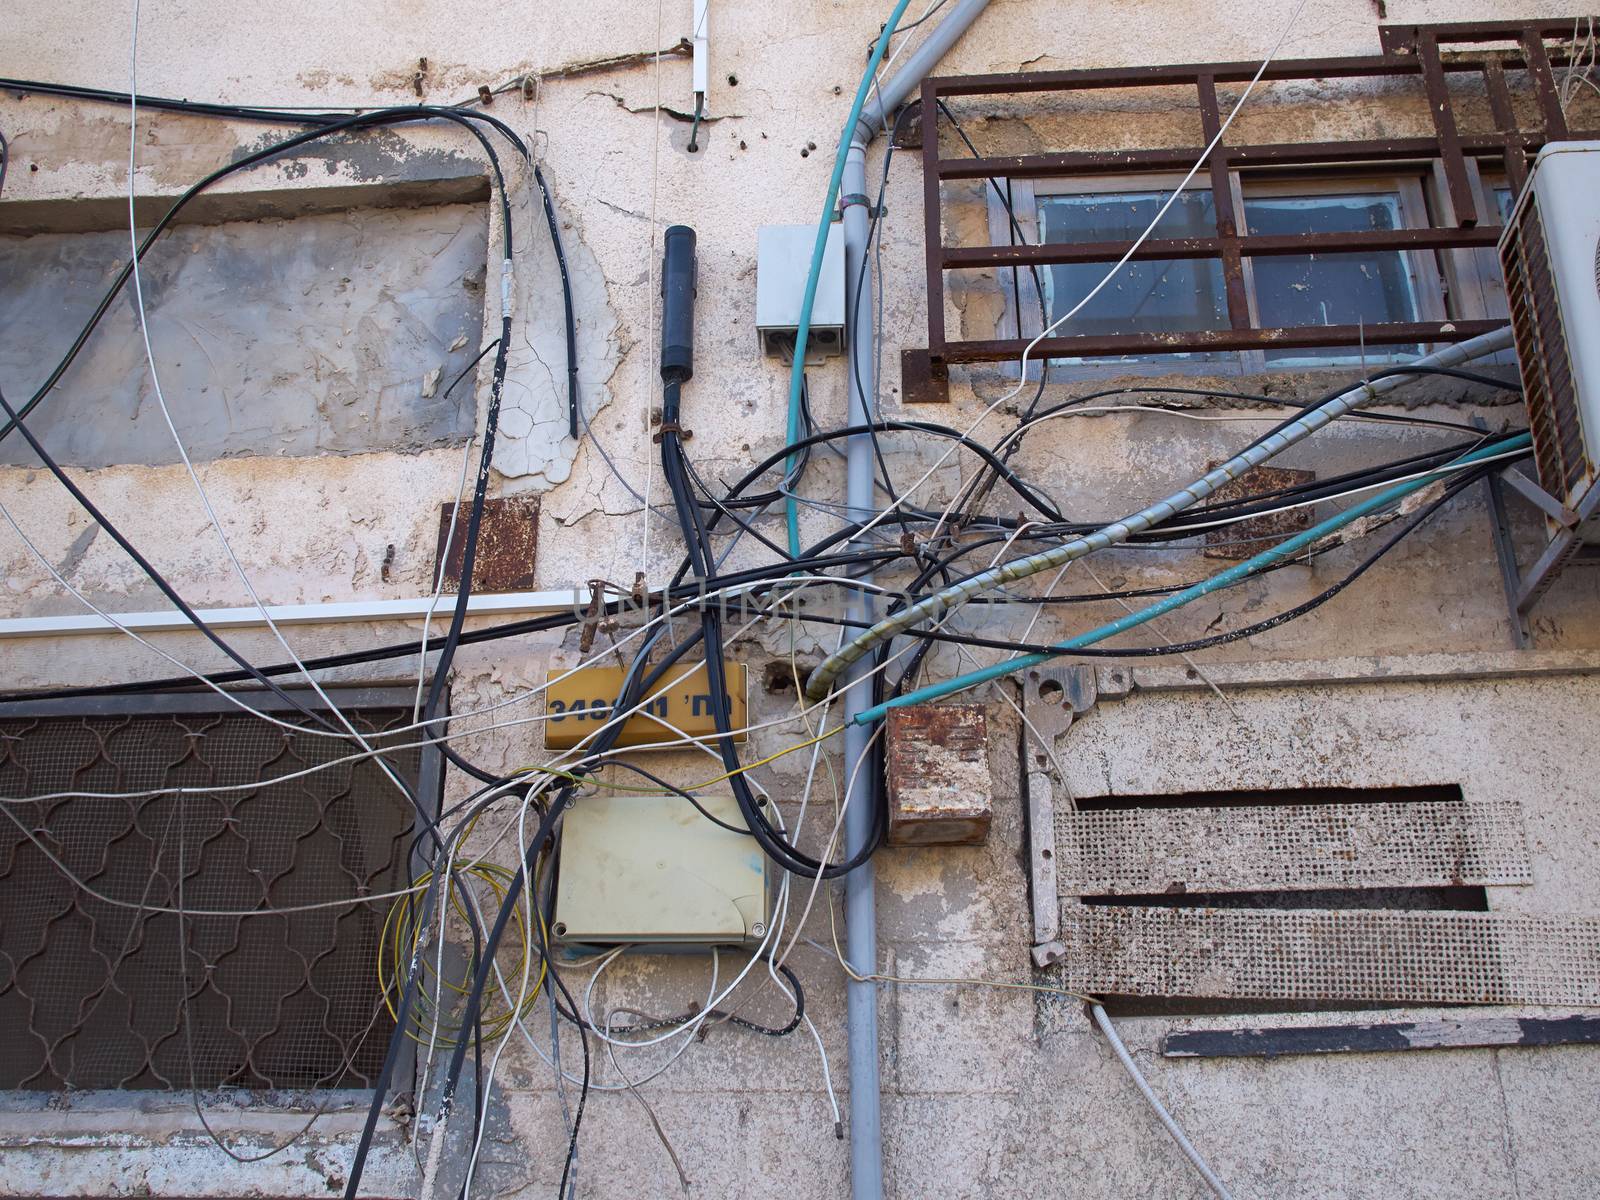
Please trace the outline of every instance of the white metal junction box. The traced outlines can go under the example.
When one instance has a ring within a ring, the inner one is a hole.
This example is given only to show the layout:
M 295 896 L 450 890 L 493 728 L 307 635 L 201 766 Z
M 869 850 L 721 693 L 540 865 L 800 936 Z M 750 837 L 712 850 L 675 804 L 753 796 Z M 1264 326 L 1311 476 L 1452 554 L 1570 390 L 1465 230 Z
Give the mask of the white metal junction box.
M 764 354 L 789 358 L 797 335 L 805 289 L 816 238 L 815 225 L 760 226 L 758 236 L 756 325 Z M 846 334 L 845 260 L 842 224 L 830 224 L 810 321 L 806 355 L 808 365 L 843 352 Z
M 1582 502 L 1600 480 L 1600 141 L 1548 144 L 1540 153 L 1503 234 L 1500 249 L 1509 306 L 1541 485 L 1568 508 L 1583 514 L 1593 509 Z M 1577 531 L 1585 541 L 1600 540 L 1600 520 L 1589 520 Z
M 634 796 L 598 794 L 577 800 L 565 817 L 560 844 L 553 936 L 565 945 L 651 944 L 662 946 L 756 945 L 766 933 L 769 921 L 768 859 L 753 837 L 718 827 L 680 796 Z M 696 800 L 719 820 L 742 829 L 746 826 L 731 791 L 696 793 Z

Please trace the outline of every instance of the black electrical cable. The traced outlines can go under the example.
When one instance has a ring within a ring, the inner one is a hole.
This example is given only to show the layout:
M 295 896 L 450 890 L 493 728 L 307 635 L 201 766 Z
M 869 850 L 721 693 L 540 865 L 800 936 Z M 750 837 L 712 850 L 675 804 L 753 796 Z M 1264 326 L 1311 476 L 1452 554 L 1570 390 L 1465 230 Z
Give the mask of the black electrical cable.
M 395 1023 L 380 1071 L 374 1081 L 373 1097 L 355 1151 L 345 1190 L 346 1200 L 355 1200 L 377 1123 L 386 1103 L 391 1079 L 406 1042 L 413 998 L 417 993 L 423 961 L 423 948 L 420 940 L 413 949 L 411 962 L 405 983 L 401 988 Z M 446 877 L 446 872 L 435 871 L 423 896 L 419 925 L 423 928 L 429 927 L 433 908 L 440 885 Z M 477 921 L 474 913 L 469 923 L 474 931 L 475 952 L 481 967 L 492 963 L 493 949 L 489 949 L 487 960 L 482 956 L 477 935 Z M 469 826 L 463 824 L 451 838 L 462 835 Z M 478 1023 L 474 1020 L 462 1022 L 462 1030 Z M 464 1047 L 468 1039 L 460 1037 L 457 1044 Z M 540 825 L 544 829 L 548 816 Z M 441 844 L 440 853 L 448 849 Z
M 591 1054 L 587 1031 L 580 1026 L 579 1033 L 583 1064 L 582 1077 L 578 1102 L 568 1141 L 561 1180 L 558 1186 L 557 1200 L 567 1195 L 570 1174 L 576 1158 L 578 1137 L 582 1124 L 591 1083 Z M 540 949 L 548 976 L 565 998 L 569 1007 L 575 1009 L 577 1004 L 550 956 L 545 928 L 548 921 L 539 922 Z M 546 907 L 547 920 L 550 910 Z
M 1283 408 L 1308 409 L 1317 406 L 1340 392 L 1327 393 L 1320 401 L 1302 401 L 1262 394 L 1215 388 L 1193 388 L 1157 385 L 1128 385 L 1096 391 L 1070 399 L 1033 414 L 1023 423 L 1030 426 L 1052 414 L 1086 404 L 1091 401 L 1122 395 L 1166 395 L 1228 400 Z M 1363 410 L 1358 414 L 1365 420 L 1477 433 L 1477 427 L 1472 424 L 1404 414 Z
M 878 347 L 861 348 L 851 342 L 845 350 L 861 405 L 877 470 L 881 474 L 884 490 L 901 531 L 902 539 L 909 545 L 914 544 L 908 522 L 900 509 L 900 497 L 895 487 L 876 427 L 876 419 L 881 411 L 881 400 L 875 387 L 869 392 L 862 375 L 861 359 L 869 349 L 875 354 Z M 847 329 L 853 334 L 864 293 L 873 240 L 880 235 L 880 219 L 883 212 L 889 174 L 895 148 L 894 140 L 911 109 L 905 105 L 896 116 L 882 163 L 877 200 L 871 203 L 864 197 L 852 203 L 870 204 L 868 232 L 855 282 L 847 295 L 846 314 Z
M 1427 375 L 1454 378 L 1513 393 L 1520 393 L 1524 390 L 1519 382 L 1503 379 L 1477 372 L 1451 367 L 1415 364 L 1399 364 L 1388 369 L 1384 374 L 1389 375 Z
M 197 686 L 197 679 L 187 675 L 117 684 L 0 695 L 0 703 L 97 696 L 179 691 Z M 588 621 L 588 613 L 562 613 L 504 623 L 462 633 L 460 645 L 472 645 L 565 628 Z M 420 643 L 416 639 L 390 645 L 301 659 L 306 670 L 327 670 L 362 665 L 417 655 Z M 778 587 L 793 570 L 793 564 L 776 565 L 720 576 L 722 585 L 734 587 L 761 584 Z M 902 556 L 897 549 L 860 555 L 840 555 L 806 562 L 808 568 L 819 570 L 869 559 L 885 561 Z M 255 677 L 247 671 L 221 671 L 200 676 L 208 683 L 224 684 L 244 682 Z M 603 604 L 601 616 L 614 617 L 638 611 L 630 598 Z M 299 673 L 301 667 L 291 662 L 256 667 L 263 676 Z M 694 584 L 671 590 L 670 597 L 691 598 L 698 593 Z M 852 581 L 842 578 L 839 583 L 848 587 Z M 662 594 L 651 593 L 652 603 Z
M 662 415 L 658 433 L 663 471 L 677 513 L 687 553 L 685 565 L 700 586 L 710 589 L 718 582 L 716 558 L 709 531 L 687 479 L 681 433 L 681 387 L 693 374 L 693 311 L 696 269 L 694 231 L 683 226 L 672 226 L 663 235 L 661 349 Z M 761 848 L 779 865 L 791 872 L 825 878 L 838 878 L 868 858 L 881 838 L 876 837 L 857 855 L 843 863 L 825 863 L 793 847 L 760 808 L 750 788 L 731 735 L 731 707 L 721 649 L 723 645 L 720 607 L 702 604 L 700 614 L 708 686 L 717 744 L 740 812 Z M 875 826 L 884 825 L 880 815 L 875 814 Z
M 295 710 L 328 730 L 335 727 L 324 717 L 272 682 L 201 619 L 167 580 L 67 474 L 22 420 L 18 413 L 0 391 L 0 408 L 13 423 L 47 471 L 58 481 L 95 523 L 109 535 L 162 594 L 202 635 L 253 679 Z
M 911 22 L 903 25 L 897 25 L 891 33 L 891 37 L 898 37 L 921 25 L 934 16 L 944 7 L 948 0 L 937 0 L 922 16 Z M 880 25 L 880 34 L 867 44 L 864 54 L 865 58 L 870 59 L 876 48 L 886 25 Z
M 120 684 L 52 690 L 48 692 L 12 694 L 0 700 L 61 699 L 93 696 L 179 690 L 195 686 L 192 677 L 180 676 Z M 575 612 L 529 618 L 465 632 L 460 641 L 464 646 L 560 629 L 587 620 L 586 614 Z M 302 660 L 308 669 L 331 669 L 368 664 L 417 654 L 418 642 L 414 640 Z M 809 568 L 820 571 L 855 562 L 885 562 L 900 555 L 892 550 L 815 558 L 822 548 L 853 536 L 853 527 L 828 538 L 801 555 Z M 766 581 L 774 587 L 793 570 L 792 564 L 782 563 L 721 576 L 721 582 L 728 586 L 754 585 Z M 753 468 L 729 490 L 732 498 L 787 454 L 782 450 Z M 698 591 L 694 584 L 652 594 L 652 603 L 693 597 Z M 217 685 L 241 682 L 254 678 L 249 672 L 214 672 L 204 677 Z M 606 603 L 602 614 L 612 617 L 633 612 L 633 603 L 625 600 Z M 270 676 L 296 673 L 300 668 L 290 662 L 258 668 L 262 675 Z M 812 445 L 849 435 L 852 427 L 813 435 L 803 453 Z M 901 423 L 942 436 L 960 436 L 945 427 L 921 423 Z M 1072 603 L 1073 597 L 1032 598 L 1018 597 L 1012 603 Z M 1161 593 L 1147 589 L 1124 593 L 1128 598 Z M 995 519 L 998 524 L 1014 523 L 1014 519 Z M 1092 525 L 1060 527 L 1090 529 Z M 979 598 L 980 603 L 997 602 Z
M 539 189 L 561 281 L 563 300 L 567 363 L 569 434 L 575 441 L 580 436 L 579 417 L 578 372 L 576 342 L 576 326 L 569 270 L 551 195 L 541 168 L 536 162 L 533 167 L 534 177 Z
M 546 841 L 553 837 L 554 827 L 575 795 L 577 782 L 571 780 L 560 789 L 527 848 L 507 888 L 501 907 L 487 938 L 484 960 L 480 963 L 468 992 L 462 1018 L 463 1028 L 481 1020 L 482 999 L 500 942 Z M 440 1123 L 448 1117 L 465 1060 L 467 1039 L 458 1039 L 445 1074 L 441 1096 Z M 612 712 L 627 712 L 654 679 L 640 677 L 644 659 L 641 654 L 630 667 Z M 623 723 L 619 721 L 601 729 L 589 754 L 594 759 L 603 759 L 619 738 Z M 567 1169 L 575 1153 L 577 1132 L 582 1116 L 582 1100 L 569 1145 Z M 548 970 L 551 965 L 544 934 L 540 928 L 540 946 Z M 585 1095 L 588 1087 L 588 1050 L 585 1042 Z M 368 1130 L 375 1126 L 377 1104 L 369 1115 Z M 354 1176 L 345 1197 L 354 1200 Z M 583 768 L 581 764 L 572 773 L 579 776 Z M 665 667 L 658 665 L 656 678 Z M 566 993 L 565 984 L 556 983 Z M 364 1132 L 363 1141 L 371 1141 Z
M 683 462 L 691 480 L 713 508 L 743 531 L 749 534 L 770 550 L 784 559 L 793 561 L 793 557 L 786 548 L 766 536 L 754 527 L 753 523 L 737 516 L 728 506 L 718 499 L 694 467 L 691 460 L 686 457 Z
M 311 125 L 336 123 L 353 115 L 353 111 L 301 111 L 197 102 L 151 96 L 137 94 L 138 107 L 197 115 L 289 125 L 298 124 Z M 49 82 L 0 77 L 0 89 L 117 105 L 126 108 L 133 97 L 129 93 Z
M 531 165 L 540 192 L 562 284 L 568 379 L 569 433 L 575 440 L 579 434 L 575 317 L 568 265 L 548 182 L 523 141 L 509 126 L 487 113 L 435 106 L 411 106 L 342 112 L 311 112 L 195 102 L 141 95 L 137 97 L 139 107 L 175 112 L 278 124 L 312 126 L 327 134 L 371 124 L 392 124 L 385 115 L 406 112 L 420 115 L 406 116 L 402 120 L 447 119 L 471 129 L 467 121 L 480 121 L 503 135 Z M 0 77 L 0 88 L 127 106 L 135 98 L 128 93 Z M 511 223 L 508 203 L 503 203 L 504 226 L 509 247 Z M 293 138 L 263 152 L 269 157 L 301 139 Z M 4 183 L 5 160 L 3 139 L 0 139 L 0 187 Z M 223 173 L 251 164 L 243 159 L 225 169 Z M 173 212 L 187 200 L 187 196 L 174 206 Z M 153 231 L 147 241 L 152 241 L 160 229 Z M 259 156 L 251 155 L 250 162 L 261 161 Z M 0 430 L 1 441 L 9 430 Z
M 553 837 L 556 823 L 573 800 L 587 762 L 603 761 L 622 733 L 623 722 L 618 721 L 601 728 L 585 760 L 574 766 L 571 779 L 559 790 L 506 889 L 499 912 L 486 940 L 485 956 L 477 968 L 462 1017 L 463 1028 L 481 1020 L 482 999 L 487 980 L 506 927 L 546 841 Z M 612 711 L 618 713 L 628 712 L 642 695 L 695 643 L 690 639 L 671 649 L 649 673 L 644 672 L 645 655 L 637 656 L 629 668 Z M 466 1039 L 458 1039 L 445 1075 L 441 1099 L 441 1123 L 450 1111 L 465 1059 Z M 541 947 L 548 967 L 549 959 L 541 929 Z M 347 1192 L 347 1200 L 353 1200 L 353 1192 Z M 571 1149 L 575 1149 L 576 1126 Z
M 788 1036 L 796 1030 L 804 1018 L 805 1012 L 804 990 L 792 969 L 786 963 L 774 963 L 775 969 L 787 979 L 794 990 L 795 1013 L 784 1026 L 776 1028 L 765 1026 L 732 1013 L 714 1008 L 701 1012 L 693 1012 L 687 1017 L 653 1019 L 622 1026 L 611 1025 L 608 1031 L 612 1034 L 644 1033 L 683 1025 L 688 1020 L 699 1019 L 707 1023 L 726 1022 L 765 1036 L 777 1038 Z M 588 1025 L 574 1014 L 563 1014 L 574 1024 L 582 1026 Z
M 1411 375 L 1439 375 L 1465 378 L 1506 390 L 1521 391 L 1521 387 L 1487 376 L 1481 376 L 1451 368 L 1420 364 L 1408 364 L 1385 368 L 1368 374 L 1356 381 L 1338 386 L 1324 393 L 1317 401 L 1299 407 L 1317 408 L 1346 393 L 1389 377 Z M 1297 413 L 1283 419 L 1253 441 L 1248 448 L 1253 448 L 1302 419 L 1304 413 Z M 1362 412 L 1362 416 L 1377 416 L 1381 415 Z M 1473 427 L 1468 427 L 1474 432 L 1481 432 Z
M 692 793 L 669 782 L 632 762 L 622 759 L 610 760 L 609 765 L 625 768 L 686 801 L 703 817 L 711 823 L 725 830 L 744 836 L 753 836 L 750 830 L 725 822 L 706 809 Z

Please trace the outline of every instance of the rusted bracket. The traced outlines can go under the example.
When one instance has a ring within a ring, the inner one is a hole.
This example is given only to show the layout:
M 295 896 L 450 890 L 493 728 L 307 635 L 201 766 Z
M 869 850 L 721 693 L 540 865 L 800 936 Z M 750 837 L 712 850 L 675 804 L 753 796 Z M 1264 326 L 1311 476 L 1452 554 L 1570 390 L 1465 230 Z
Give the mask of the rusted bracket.
M 677 434 L 681 440 L 687 441 L 692 439 L 693 431 L 682 427 L 678 422 L 662 421 L 652 438 L 653 442 L 658 444 L 662 441 L 665 434 L 671 433 Z
M 901 355 L 901 401 L 906 404 L 949 403 L 948 369 L 943 361 L 933 359 L 927 350 L 905 349 Z
M 581 653 L 587 654 L 593 646 L 601 617 L 604 611 L 604 600 L 605 582 L 599 579 L 590 579 L 588 583 L 591 595 L 590 604 L 580 635 L 579 649 Z

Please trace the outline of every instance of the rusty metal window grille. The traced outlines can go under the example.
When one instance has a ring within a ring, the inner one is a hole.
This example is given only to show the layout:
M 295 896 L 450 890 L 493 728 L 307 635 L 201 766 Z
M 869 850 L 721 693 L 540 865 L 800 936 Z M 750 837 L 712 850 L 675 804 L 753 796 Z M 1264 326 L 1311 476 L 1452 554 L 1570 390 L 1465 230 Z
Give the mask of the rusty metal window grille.
M 1133 360 L 1152 355 L 1234 358 L 1243 367 L 1351 361 L 1350 348 L 1367 349 L 1367 359 L 1479 335 L 1504 323 L 1503 306 L 1483 276 L 1499 234 L 1499 190 L 1520 190 L 1530 157 L 1548 141 L 1600 136 L 1571 127 L 1562 106 L 1557 69 L 1567 66 L 1572 19 L 1380 27 L 1381 55 L 1276 62 L 1263 75 L 1266 83 L 1364 80 L 1367 87 L 1413 89 L 1426 104 L 1432 135 L 1303 142 L 1221 142 L 1193 183 L 1210 201 L 1192 206 L 1182 227 L 1157 230 L 1129 265 L 1150 275 L 1148 264 L 1182 265 L 1187 278 L 1220 279 L 1220 293 L 1207 287 L 1191 320 L 1180 328 L 1144 328 L 1134 321 L 1045 338 L 1033 351 L 1037 360 Z M 1248 62 L 929 78 L 921 91 L 929 330 L 927 349 L 902 352 L 902 393 L 910 402 L 944 400 L 951 364 L 1013 363 L 1045 321 L 1029 322 L 1027 269 L 1085 266 L 1093 272 L 1120 259 L 1131 239 L 1109 231 L 1098 240 L 1047 241 L 1019 236 L 1008 220 L 990 221 L 989 245 L 946 244 L 947 187 L 1018 190 L 1109 179 L 1126 196 L 1160 189 L 1152 181 L 1185 170 L 1202 155 L 1203 144 L 970 157 L 954 138 L 940 105 L 967 99 L 1015 110 L 1046 97 L 1123 89 L 1191 89 L 1203 142 L 1216 136 L 1224 111 L 1218 88 L 1236 88 L 1254 75 L 1260 63 Z M 1432 192 L 1425 220 L 1369 220 L 1347 229 L 1325 219 L 1289 233 L 1253 217 L 1242 177 L 1280 187 L 1306 175 L 1393 175 L 1408 180 L 1418 171 Z M 1291 303 L 1266 304 L 1256 272 L 1281 275 L 1310 256 L 1362 255 L 1368 263 L 1407 264 L 1413 295 L 1404 302 L 1397 277 L 1371 323 L 1360 310 L 1324 313 Z M 1019 314 L 993 339 L 950 338 L 946 328 L 950 272 L 996 271 Z
M 1244 259 L 1242 274 L 1249 311 L 1258 325 L 1369 327 L 1465 314 L 1450 311 L 1446 295 L 1453 296 L 1429 251 L 1377 249 L 1345 253 L 1282 254 Z M 1413 172 L 1375 176 L 1308 176 L 1274 179 L 1230 173 L 1231 200 L 1251 236 L 1293 237 L 1302 234 L 1351 234 L 1428 228 L 1430 180 L 1420 168 Z M 1018 244 L 1066 245 L 1130 243 L 1154 216 L 1182 176 L 1156 176 L 1136 190 L 1130 178 L 1010 181 L 1004 203 L 995 189 L 987 189 L 991 235 L 1003 235 L 1015 220 Z M 1130 262 L 1090 306 L 1056 328 L 1059 337 L 1084 339 L 1138 333 L 1165 340 L 1191 332 L 1225 330 L 1229 325 L 1226 279 L 1217 259 L 1179 258 Z M 1362 344 L 1311 349 L 1276 346 L 1253 350 L 1203 349 L 1057 358 L 1049 364 L 1076 377 L 1194 369 L 1214 374 L 1403 361 L 1422 352 L 1421 343 L 1392 346 Z M 1031 339 L 1090 291 L 1114 262 L 1054 263 L 1029 270 L 1002 267 L 1003 331 Z M 1190 185 L 1155 229 L 1160 237 L 1204 237 L 1215 227 L 1215 204 L 1209 185 Z M 1482 302 L 1464 292 L 1456 308 L 1487 316 L 1504 317 L 1504 303 Z M 1030 364 L 1030 378 L 1038 379 L 1039 364 Z
M 212 792 L 48 799 L 0 806 L 0 1069 L 0 1089 L 370 1088 L 393 1029 L 376 981 L 376 954 L 389 900 L 281 914 L 269 910 L 392 892 L 408 885 L 416 810 L 370 759 L 334 766 L 285 783 L 273 779 L 346 756 L 355 748 L 343 739 L 301 735 L 242 712 L 215 696 L 171 695 L 93 702 L 92 708 L 48 701 L 0 707 L 0 797 L 12 800 L 61 792 L 132 793 L 183 786 Z M 379 746 L 417 740 L 384 732 L 411 722 L 410 692 L 403 688 L 331 692 L 352 723 Z M 411 748 L 390 754 L 389 765 L 415 790 L 424 776 L 423 754 Z M 307 718 L 272 697 L 251 693 L 250 702 L 300 724 Z M 269 915 L 190 916 L 196 909 Z

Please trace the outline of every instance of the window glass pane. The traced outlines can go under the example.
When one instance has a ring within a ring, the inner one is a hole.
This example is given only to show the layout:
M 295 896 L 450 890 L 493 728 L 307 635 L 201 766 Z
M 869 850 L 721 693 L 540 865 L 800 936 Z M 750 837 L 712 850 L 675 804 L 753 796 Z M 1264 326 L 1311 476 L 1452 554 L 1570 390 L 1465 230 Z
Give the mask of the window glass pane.
M 1078 314 L 1055 330 L 1058 336 L 1102 335 L 1219 329 L 1228 325 L 1221 265 L 1216 259 L 1131 261 Z M 1070 243 L 1099 242 L 1131 243 L 1152 221 L 1171 192 L 1145 191 L 1075 196 L 1040 196 L 1038 206 L 1043 241 Z M 1044 272 L 1047 308 L 1051 322 L 1080 302 L 1102 279 L 1113 263 L 1055 265 Z M 1158 238 L 1215 236 L 1214 210 L 1209 189 L 1183 192 L 1151 234 Z M 1168 357 L 1211 360 L 1232 355 L 1212 352 Z M 1130 355 L 1088 362 L 1140 361 L 1150 355 Z
M 1491 189 L 1497 208 L 1501 225 L 1509 221 L 1514 204 L 1514 195 L 1509 186 L 1496 186 Z
M 1351 326 L 1418 320 L 1418 305 L 1412 280 L 1402 251 L 1252 257 L 1252 266 L 1260 321 L 1264 327 Z M 1391 230 L 1403 227 L 1398 194 L 1245 197 L 1245 217 L 1251 235 L 1281 235 Z M 1363 352 L 1359 345 L 1348 349 L 1266 350 L 1266 361 L 1281 365 L 1314 364 L 1360 360 Z M 1366 362 L 1408 359 L 1420 353 L 1421 346 L 1367 346 Z

